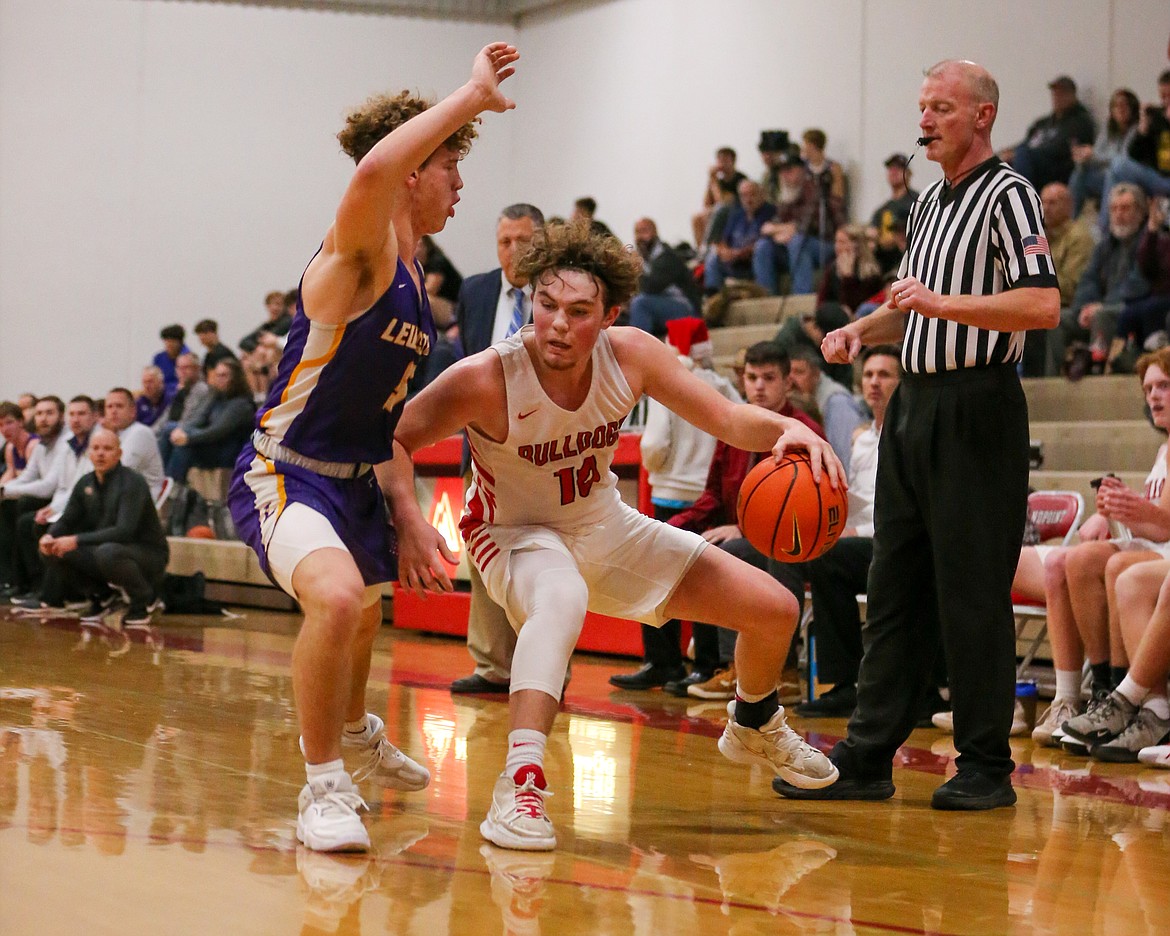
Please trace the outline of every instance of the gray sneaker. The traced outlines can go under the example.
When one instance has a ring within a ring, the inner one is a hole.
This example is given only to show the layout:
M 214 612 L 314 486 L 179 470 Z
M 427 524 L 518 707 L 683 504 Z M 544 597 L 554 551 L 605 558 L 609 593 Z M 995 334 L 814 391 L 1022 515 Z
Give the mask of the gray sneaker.
M 1149 707 L 1142 707 L 1127 727 L 1114 739 L 1104 744 L 1096 746 L 1092 749 L 1092 757 L 1097 760 L 1112 762 L 1135 763 L 1139 761 L 1139 752 L 1144 748 L 1160 744 L 1170 733 L 1170 719 L 1164 719 L 1159 716 Z
M 1084 703 L 1078 699 L 1060 698 L 1054 700 L 1037 723 L 1032 732 L 1032 739 L 1036 744 L 1046 747 L 1060 747 L 1059 735 L 1061 726 L 1067 721 L 1076 717 L 1084 711 Z
M 1115 690 L 1101 700 L 1099 704 L 1094 704 L 1083 714 L 1064 722 L 1063 731 L 1065 736 L 1082 742 L 1091 749 L 1112 740 L 1120 735 L 1134 719 L 1138 713 L 1139 707 L 1133 704 Z

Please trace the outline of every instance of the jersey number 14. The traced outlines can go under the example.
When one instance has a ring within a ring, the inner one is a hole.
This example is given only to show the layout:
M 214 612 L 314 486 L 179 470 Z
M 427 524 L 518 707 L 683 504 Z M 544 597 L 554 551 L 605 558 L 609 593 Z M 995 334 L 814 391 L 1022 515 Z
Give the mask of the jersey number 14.
M 589 455 L 578 469 L 570 466 L 557 470 L 554 474 L 560 483 L 561 506 L 572 504 L 578 495 L 582 498 L 588 497 L 594 484 L 602 479 L 598 469 L 595 456 Z

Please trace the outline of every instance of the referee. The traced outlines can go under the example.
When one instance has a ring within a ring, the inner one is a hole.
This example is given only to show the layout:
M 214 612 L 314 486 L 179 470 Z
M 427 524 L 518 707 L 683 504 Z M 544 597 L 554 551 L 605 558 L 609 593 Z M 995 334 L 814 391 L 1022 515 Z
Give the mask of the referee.
M 937 809 L 988 809 L 1015 804 L 1009 738 L 1014 704 L 1015 643 L 1010 588 L 1020 549 L 1026 511 L 1029 437 L 1026 403 L 1017 375 L 1026 330 L 1053 328 L 1059 319 L 1059 292 L 1036 193 L 1028 182 L 996 157 L 989 139 L 998 108 L 998 85 L 984 67 L 951 59 L 928 69 L 919 98 L 927 157 L 941 165 L 945 179 L 929 187 L 915 203 L 908 226 L 908 249 L 886 307 L 827 335 L 821 347 L 828 362 L 851 362 L 863 345 L 902 341 L 903 382 L 891 398 L 880 443 L 875 503 L 876 524 L 857 706 L 846 735 L 831 754 L 841 778 L 821 790 L 796 789 L 777 778 L 772 785 L 783 796 L 800 799 L 877 800 L 893 796 L 892 758 L 916 724 L 919 703 L 941 643 L 951 686 L 958 774 L 935 791 L 930 804 Z

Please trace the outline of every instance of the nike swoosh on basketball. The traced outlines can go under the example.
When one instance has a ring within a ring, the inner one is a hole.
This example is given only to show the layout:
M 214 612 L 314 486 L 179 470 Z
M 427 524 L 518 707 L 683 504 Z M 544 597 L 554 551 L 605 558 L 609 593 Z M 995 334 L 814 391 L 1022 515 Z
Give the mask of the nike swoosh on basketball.
M 530 416 L 537 411 L 539 407 L 527 412 L 517 414 L 517 419 L 521 420 L 525 419 Z
M 801 540 L 798 522 L 796 517 L 793 517 L 793 545 L 791 550 L 786 551 L 787 555 L 795 557 L 801 555 Z

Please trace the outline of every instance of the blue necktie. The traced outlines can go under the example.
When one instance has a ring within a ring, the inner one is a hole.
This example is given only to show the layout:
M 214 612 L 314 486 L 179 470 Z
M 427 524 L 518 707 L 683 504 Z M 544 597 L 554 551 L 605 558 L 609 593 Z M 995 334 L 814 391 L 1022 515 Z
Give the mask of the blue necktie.
M 512 311 L 511 320 L 507 331 L 505 337 L 510 337 L 524 325 L 525 316 L 524 299 L 524 294 L 523 289 L 514 286 L 511 291 L 515 296 L 515 304 Z

